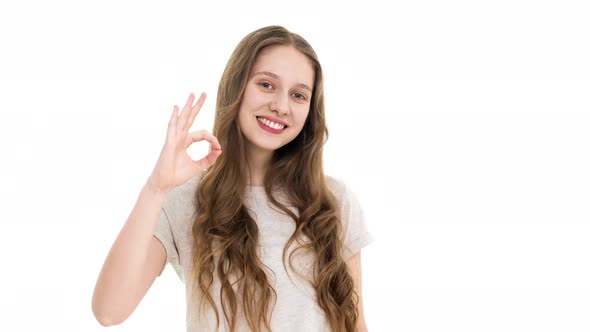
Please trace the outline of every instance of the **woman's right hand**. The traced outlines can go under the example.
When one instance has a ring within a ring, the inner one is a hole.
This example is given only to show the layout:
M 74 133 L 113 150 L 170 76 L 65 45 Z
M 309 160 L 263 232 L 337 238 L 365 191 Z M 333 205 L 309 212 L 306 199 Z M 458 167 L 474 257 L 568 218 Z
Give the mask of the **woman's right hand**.
M 188 131 L 191 127 L 196 116 L 199 112 L 206 98 L 206 94 L 202 93 L 195 106 L 192 106 L 195 96 L 191 93 L 180 115 L 178 117 L 178 108 L 175 104 L 172 115 L 169 121 L 165 143 L 162 149 L 158 160 L 148 180 L 148 184 L 154 189 L 166 192 L 184 183 L 213 164 L 222 151 L 217 138 L 205 130 L 202 130 L 190 133 Z M 196 161 L 192 160 L 186 150 L 192 143 L 203 140 L 207 140 L 213 145 L 213 149 L 208 155 L 201 159 Z

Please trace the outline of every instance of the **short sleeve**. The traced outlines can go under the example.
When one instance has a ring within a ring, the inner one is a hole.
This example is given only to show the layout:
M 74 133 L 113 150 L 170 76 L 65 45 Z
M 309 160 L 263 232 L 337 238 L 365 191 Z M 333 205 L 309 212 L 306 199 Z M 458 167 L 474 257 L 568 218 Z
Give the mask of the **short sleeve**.
M 158 277 L 162 274 L 167 264 L 170 264 L 174 269 L 178 275 L 181 280 L 183 280 L 183 273 L 182 268 L 180 264 L 179 255 L 174 235 L 173 229 L 171 225 L 170 220 L 167 213 L 165 208 L 163 207 L 161 211 L 158 223 L 155 231 L 153 235 L 162 243 L 166 251 L 166 261 L 164 265 L 158 275 Z
M 342 191 L 342 204 L 341 208 L 343 237 L 343 260 L 346 261 L 363 248 L 375 240 L 368 227 L 361 205 L 355 193 L 342 183 L 343 184 Z

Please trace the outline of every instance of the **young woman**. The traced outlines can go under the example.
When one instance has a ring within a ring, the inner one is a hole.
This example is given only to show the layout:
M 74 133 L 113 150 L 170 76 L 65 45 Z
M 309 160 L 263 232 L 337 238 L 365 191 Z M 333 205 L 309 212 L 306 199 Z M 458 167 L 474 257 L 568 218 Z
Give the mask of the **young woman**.
M 128 220 L 115 241 L 99 276 L 93 298 L 93 311 L 99 322 L 106 326 L 121 323 L 131 314 L 166 264 L 170 264 L 186 285 L 187 331 L 366 331 L 362 303 L 360 250 L 372 241 L 357 198 L 342 181 L 324 174 L 322 158 L 323 146 L 328 136 L 325 118 L 322 69 L 314 50 L 302 37 L 279 26 L 269 26 L 250 33 L 240 42 L 229 59 L 218 88 L 213 134 L 204 131 L 188 132 L 206 97 L 204 92 L 193 106 L 195 96 L 191 93 L 179 116 L 176 105 L 170 119 L 165 143 L 152 174 L 148 179 Z M 201 160 L 193 161 L 185 151 L 192 143 L 204 140 L 211 142 L 210 152 Z

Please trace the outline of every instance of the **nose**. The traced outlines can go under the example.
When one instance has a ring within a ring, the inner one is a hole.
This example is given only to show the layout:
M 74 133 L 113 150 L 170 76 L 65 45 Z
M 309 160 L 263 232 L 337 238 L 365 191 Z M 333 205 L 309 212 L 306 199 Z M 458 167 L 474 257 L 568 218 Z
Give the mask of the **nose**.
M 281 115 L 287 114 L 289 111 L 289 109 L 288 96 L 279 93 L 275 95 L 271 104 L 271 111 L 276 112 Z

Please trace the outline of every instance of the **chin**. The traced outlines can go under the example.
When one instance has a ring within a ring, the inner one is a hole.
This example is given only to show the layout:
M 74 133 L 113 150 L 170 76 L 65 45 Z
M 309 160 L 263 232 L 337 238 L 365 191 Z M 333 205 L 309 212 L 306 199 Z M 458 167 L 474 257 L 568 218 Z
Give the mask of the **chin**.
M 266 145 L 259 145 L 259 147 L 265 150 L 273 152 L 279 149 L 285 145 L 286 144 L 282 144 L 280 145 L 272 145 L 274 146 Z

